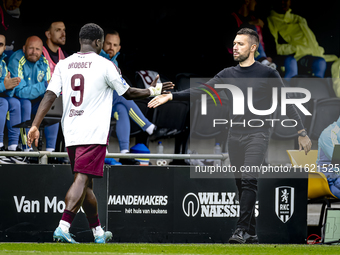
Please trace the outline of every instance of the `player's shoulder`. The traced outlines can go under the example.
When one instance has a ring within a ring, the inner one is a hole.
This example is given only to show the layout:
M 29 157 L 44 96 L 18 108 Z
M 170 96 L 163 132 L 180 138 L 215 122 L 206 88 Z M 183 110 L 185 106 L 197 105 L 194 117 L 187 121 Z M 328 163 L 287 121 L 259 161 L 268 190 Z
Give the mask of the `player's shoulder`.
M 96 60 L 97 58 L 99 62 L 100 61 L 107 65 L 111 66 L 113 63 L 108 59 L 101 55 L 97 54 L 96 55 Z
M 97 57 L 101 59 L 101 62 L 102 60 L 104 64 L 108 66 L 108 68 L 115 69 L 118 73 L 119 74 L 121 75 L 121 71 L 120 70 L 117 66 L 116 64 L 115 64 L 110 60 L 100 55 L 97 55 Z
M 66 58 L 65 59 L 59 60 L 58 64 L 62 64 L 77 63 L 86 62 L 94 58 L 91 58 L 96 56 L 94 55 L 98 55 L 94 53 L 92 54 L 88 53 L 84 53 L 76 52 L 78 53 L 74 53 Z M 92 55 L 94 56 L 91 56 Z
M 74 54 L 70 55 L 64 59 L 60 59 L 58 63 L 64 63 L 74 61 L 75 57 L 76 59 L 76 54 L 78 53 L 72 53 Z

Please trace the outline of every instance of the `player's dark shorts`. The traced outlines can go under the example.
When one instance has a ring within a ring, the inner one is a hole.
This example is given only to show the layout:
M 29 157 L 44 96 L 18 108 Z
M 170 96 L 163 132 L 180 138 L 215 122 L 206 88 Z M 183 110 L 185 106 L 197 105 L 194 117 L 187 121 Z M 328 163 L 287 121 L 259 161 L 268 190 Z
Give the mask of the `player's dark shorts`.
M 67 151 L 69 156 L 73 173 L 80 173 L 90 175 L 94 177 L 103 177 L 103 170 L 104 162 L 106 154 L 106 145 L 79 145 L 67 147 Z

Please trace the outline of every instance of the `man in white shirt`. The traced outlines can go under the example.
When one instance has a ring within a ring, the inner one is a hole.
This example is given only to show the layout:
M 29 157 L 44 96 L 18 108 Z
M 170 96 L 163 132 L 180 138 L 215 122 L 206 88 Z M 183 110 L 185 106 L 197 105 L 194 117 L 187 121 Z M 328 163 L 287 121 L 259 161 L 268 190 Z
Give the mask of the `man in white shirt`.
M 162 84 L 157 82 L 158 78 L 153 81 L 153 86 L 148 89 L 139 89 L 129 87 L 121 76 L 119 69 L 110 61 L 98 55 L 102 49 L 104 38 L 104 32 L 97 24 L 89 23 L 82 27 L 79 34 L 79 39 L 81 47 L 80 51 L 61 61 L 56 65 L 55 71 L 28 134 L 28 143 L 30 147 L 34 140 L 36 145 L 39 137 L 39 125 L 55 100 L 62 91 L 63 97 L 63 110 L 62 125 L 67 149 L 73 172 L 75 176 L 74 181 L 67 193 L 65 199 L 66 207 L 58 227 L 55 231 L 53 236 L 56 241 L 72 243 L 76 243 L 69 233 L 69 229 L 76 214 L 82 205 L 94 235 L 94 243 L 105 243 L 112 238 L 112 233 L 108 231 L 104 232 L 99 221 L 96 198 L 93 192 L 93 178 L 102 177 L 111 116 L 113 90 L 117 91 L 118 95 L 130 99 L 144 98 L 161 94 L 165 90 L 173 88 L 173 84 L 169 82 Z

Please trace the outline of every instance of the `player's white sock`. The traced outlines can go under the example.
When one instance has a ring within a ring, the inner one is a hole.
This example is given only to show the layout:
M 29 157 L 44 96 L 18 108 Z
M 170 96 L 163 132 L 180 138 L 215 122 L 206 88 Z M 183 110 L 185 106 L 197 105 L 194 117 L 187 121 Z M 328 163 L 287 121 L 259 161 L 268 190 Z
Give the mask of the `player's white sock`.
M 60 220 L 59 224 L 58 228 L 59 227 L 61 228 L 63 232 L 68 233 L 69 233 L 69 229 L 71 225 L 69 225 L 71 224 L 63 220 Z
M 121 153 L 124 154 L 129 153 L 129 150 L 121 150 L 120 154 Z
M 101 226 L 100 225 L 94 228 L 92 228 L 93 235 L 96 236 L 100 236 L 104 235 L 104 232 Z
M 155 127 L 154 123 L 153 125 L 152 123 L 146 130 L 146 132 L 150 135 L 152 135 L 154 131 Z
M 12 145 L 9 145 L 8 148 L 9 151 L 15 151 L 18 145 L 16 144 Z M 2 146 L 1 145 L 1 147 L 2 147 Z
M 46 151 L 53 152 L 56 150 L 53 148 L 46 148 Z

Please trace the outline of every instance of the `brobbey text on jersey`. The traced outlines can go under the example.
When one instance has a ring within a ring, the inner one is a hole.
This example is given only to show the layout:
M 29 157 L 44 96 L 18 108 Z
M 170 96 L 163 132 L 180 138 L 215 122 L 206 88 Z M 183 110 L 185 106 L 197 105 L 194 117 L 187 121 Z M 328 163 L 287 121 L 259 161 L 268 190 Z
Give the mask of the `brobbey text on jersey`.
M 87 68 L 91 68 L 91 66 L 92 62 L 72 62 L 68 65 L 68 69 L 75 68 L 73 69 Z

